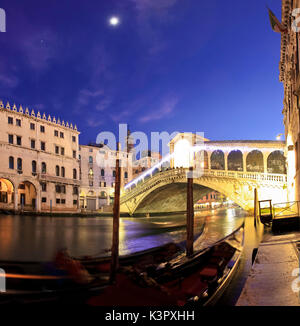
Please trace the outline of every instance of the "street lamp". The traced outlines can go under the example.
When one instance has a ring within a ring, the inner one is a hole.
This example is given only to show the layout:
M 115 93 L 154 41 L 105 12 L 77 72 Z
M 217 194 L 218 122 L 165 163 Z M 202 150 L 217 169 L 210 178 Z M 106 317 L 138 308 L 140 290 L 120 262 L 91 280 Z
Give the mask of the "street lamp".
M 279 140 L 277 141 L 281 140 L 281 135 L 282 137 L 283 133 L 281 133 L 276 136 L 276 140 Z

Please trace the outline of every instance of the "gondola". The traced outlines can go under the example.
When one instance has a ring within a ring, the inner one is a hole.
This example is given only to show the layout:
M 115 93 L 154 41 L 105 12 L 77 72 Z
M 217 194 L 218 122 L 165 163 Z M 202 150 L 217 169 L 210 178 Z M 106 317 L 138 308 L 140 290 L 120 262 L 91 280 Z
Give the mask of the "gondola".
M 238 266 L 244 247 L 244 222 L 238 229 L 223 239 L 211 246 L 197 252 L 189 258 L 183 254 L 179 255 L 173 259 L 156 266 L 151 265 L 143 266 L 137 263 L 132 265 L 121 268 L 117 276 L 116 284 L 104 288 L 99 295 L 90 298 L 87 303 L 91 305 L 108 306 L 174 306 L 197 305 L 203 306 L 214 305 L 226 288 L 234 274 Z
M 26 274 L 20 271 L 18 276 L 30 277 L 26 279 L 15 278 L 9 279 L 7 292 L 0 294 L 0 303 L 46 303 L 50 302 L 75 303 L 83 303 L 91 305 L 110 306 L 145 306 L 186 305 L 190 304 L 205 305 L 211 305 L 215 303 L 227 286 L 237 267 L 242 253 L 244 242 L 244 224 L 228 236 L 209 247 L 195 252 L 191 257 L 186 257 L 183 247 L 184 243 L 176 244 L 169 244 L 131 255 L 125 256 L 120 259 L 120 267 L 115 285 L 108 285 L 109 274 L 106 270 L 107 258 L 81 259 L 83 264 L 89 272 L 92 279 L 88 284 L 77 284 L 67 275 L 55 275 L 51 274 L 45 275 L 40 265 L 41 271 L 30 280 L 31 272 L 37 273 L 37 263 L 26 264 Z M 6 265 L 6 268 L 15 267 L 20 267 L 20 265 Z M 201 236 L 196 241 L 201 242 Z
M 6 274 L 6 292 L 0 293 L 0 303 L 18 302 L 23 303 L 57 301 L 65 301 L 66 297 L 75 296 L 78 298 L 88 295 L 108 285 L 111 259 L 109 255 L 105 257 L 69 257 L 75 262 L 83 268 L 87 272 L 88 278 L 87 282 L 82 282 L 77 280 L 64 270 L 60 270 L 55 267 L 53 262 L 46 262 L 42 263 L 36 262 L 8 261 L 0 261 L 0 265 Z M 177 243 L 169 243 L 128 255 L 120 256 L 120 267 L 130 266 L 138 262 L 139 266 L 152 265 L 158 265 L 174 258 L 183 253 L 185 249 L 185 241 Z M 195 238 L 199 242 L 206 231 L 206 224 L 204 223 Z

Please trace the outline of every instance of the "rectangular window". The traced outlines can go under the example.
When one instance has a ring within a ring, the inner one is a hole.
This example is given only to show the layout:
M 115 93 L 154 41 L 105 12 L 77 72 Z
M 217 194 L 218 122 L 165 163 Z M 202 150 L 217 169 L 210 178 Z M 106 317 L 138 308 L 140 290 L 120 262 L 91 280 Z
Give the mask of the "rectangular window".
M 8 124 L 13 124 L 13 118 L 12 117 L 8 117 Z
M 61 155 L 64 155 L 65 154 L 65 150 L 62 146 L 61 151 Z
M 65 204 L 65 199 L 61 199 L 61 204 Z
M 35 140 L 31 140 L 31 148 L 34 149 L 35 149 Z
M 17 145 L 21 146 L 22 145 L 21 136 L 17 136 Z
M 58 154 L 59 154 L 59 147 L 57 146 L 55 146 L 55 153 Z
M 41 142 L 41 150 L 44 151 L 45 151 L 45 142 Z
M 89 186 L 92 187 L 93 187 L 93 181 L 89 181 Z
M 58 197 L 56 200 L 56 204 L 60 204 L 60 199 Z
M 56 191 L 56 193 L 61 193 L 61 186 L 60 185 L 56 185 L 55 187 Z
M 46 192 L 47 191 L 47 187 L 46 183 L 41 183 L 41 187 L 43 192 Z
M 77 205 L 77 200 L 73 200 L 73 205 Z
M 72 136 L 72 141 L 75 142 L 76 142 L 76 137 L 74 136 Z
M 64 133 L 62 132 L 60 132 L 60 138 L 64 138 Z
M 21 127 L 21 120 L 20 119 L 16 119 L 16 125 Z
M 63 185 L 61 187 L 61 193 L 64 193 L 65 195 L 66 191 L 66 187 L 67 186 Z
M 43 133 L 45 132 L 45 127 L 44 126 L 40 126 L 40 132 Z
M 58 137 L 58 131 L 56 130 L 54 130 L 54 136 Z
M 8 136 L 8 140 L 9 144 L 13 144 L 13 138 L 14 136 L 10 134 Z
M 73 151 L 73 158 L 77 159 L 76 158 L 76 151 Z
M 47 198 L 46 197 L 42 197 L 42 203 L 46 203 L 47 202 Z
M 35 124 L 34 123 L 30 123 L 30 128 L 31 130 L 35 130 Z

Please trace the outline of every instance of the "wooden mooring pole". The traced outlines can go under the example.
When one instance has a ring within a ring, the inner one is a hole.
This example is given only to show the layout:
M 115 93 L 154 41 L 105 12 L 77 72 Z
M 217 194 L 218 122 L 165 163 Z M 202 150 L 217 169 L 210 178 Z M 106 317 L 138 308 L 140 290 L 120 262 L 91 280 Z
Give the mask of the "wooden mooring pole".
M 110 278 L 110 282 L 111 284 L 115 282 L 116 274 L 117 270 L 119 266 L 119 229 L 120 207 L 120 190 L 121 172 L 119 156 L 120 144 L 118 143 L 116 164 L 115 187 L 114 201 L 113 212 L 113 226 L 112 249 L 112 256 L 111 263 Z
M 257 223 L 257 188 L 255 188 L 254 191 L 254 225 L 256 229 Z
M 191 167 L 190 166 L 187 181 L 187 233 L 186 250 L 186 254 L 189 258 L 193 253 L 194 233 L 194 212 L 193 191 L 193 177 L 192 179 L 193 173 L 193 168 Z

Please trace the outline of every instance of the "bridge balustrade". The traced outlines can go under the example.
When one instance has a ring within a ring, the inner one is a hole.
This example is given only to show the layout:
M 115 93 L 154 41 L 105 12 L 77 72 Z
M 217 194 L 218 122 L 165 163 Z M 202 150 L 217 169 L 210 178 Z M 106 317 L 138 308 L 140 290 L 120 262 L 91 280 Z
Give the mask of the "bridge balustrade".
M 209 177 L 226 178 L 243 179 L 252 180 L 271 183 L 280 183 L 282 184 L 287 182 L 287 176 L 280 174 L 261 173 L 255 172 L 245 172 L 233 171 L 221 170 L 203 169 L 203 174 L 198 177 Z M 130 188 L 126 189 L 122 197 L 122 201 L 125 201 L 132 197 L 136 196 L 139 193 L 143 192 L 146 188 L 151 187 L 152 184 L 156 184 L 158 182 L 162 182 L 166 178 L 172 177 L 185 176 L 189 169 L 181 168 L 177 168 L 175 169 L 168 169 L 159 173 L 152 174 L 138 181 L 136 185 L 134 183 Z

